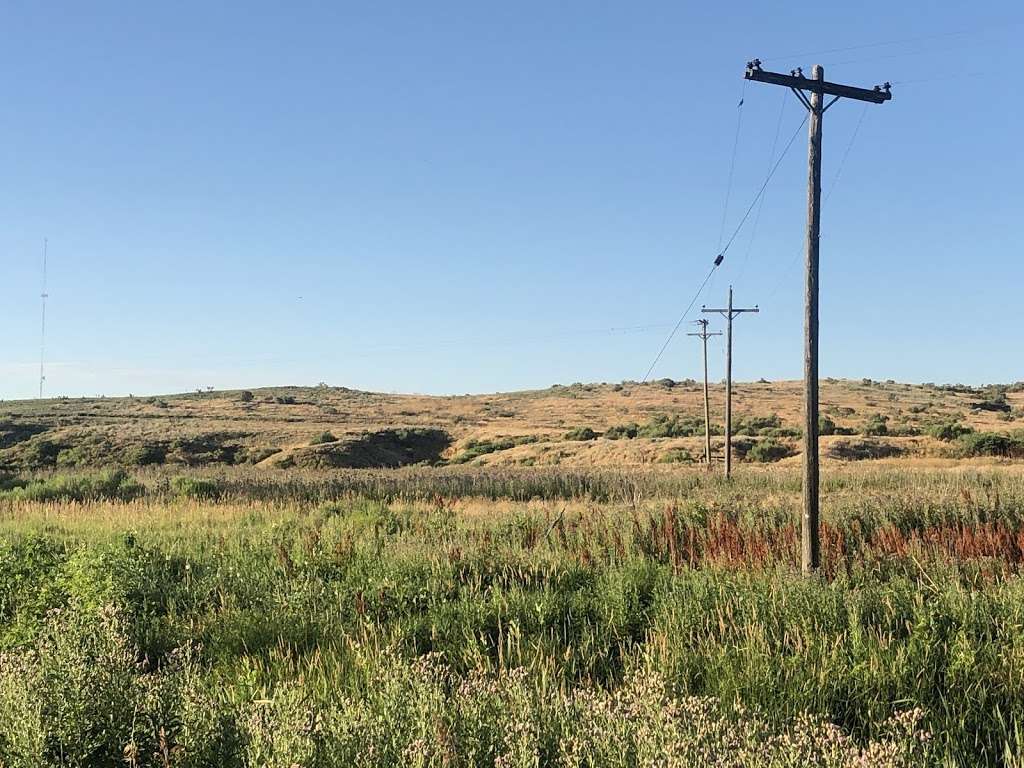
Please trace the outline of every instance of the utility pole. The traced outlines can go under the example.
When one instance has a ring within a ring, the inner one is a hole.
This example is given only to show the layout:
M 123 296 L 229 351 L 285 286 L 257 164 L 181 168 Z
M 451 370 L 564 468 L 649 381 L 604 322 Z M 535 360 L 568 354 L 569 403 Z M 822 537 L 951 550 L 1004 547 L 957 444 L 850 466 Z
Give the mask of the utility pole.
M 756 304 L 753 308 L 733 308 L 733 290 L 731 284 L 729 288 L 727 309 L 702 307 L 702 312 L 709 313 L 717 313 L 722 315 L 727 319 L 726 342 L 726 395 L 725 418 L 725 448 L 724 455 L 725 477 L 731 478 L 731 452 L 732 418 L 732 331 L 733 319 L 743 313 L 755 313 L 760 312 Z
M 47 290 L 47 261 L 48 239 L 44 238 L 44 245 L 42 269 L 41 315 L 40 358 L 39 381 L 39 398 L 42 399 L 45 379 L 45 346 L 46 324 L 46 302 L 48 297 Z
M 813 66 L 811 79 L 806 78 L 799 67 L 787 75 L 762 70 L 760 60 L 755 59 L 747 64 L 745 79 L 789 87 L 809 112 L 809 129 L 805 300 L 804 378 L 805 390 L 803 471 L 802 569 L 805 574 L 815 571 L 820 567 L 819 459 L 818 449 L 819 425 L 818 335 L 819 327 L 819 252 L 821 185 L 822 123 L 824 113 L 841 97 L 878 104 L 891 99 L 890 83 L 868 89 L 826 82 L 822 65 Z M 827 104 L 822 104 L 826 95 L 832 97 Z
M 693 322 L 701 325 L 701 331 L 696 333 L 690 333 L 686 335 L 699 337 L 703 343 L 703 360 L 704 380 L 703 393 L 704 397 L 705 433 L 705 458 L 708 472 L 712 467 L 710 424 L 709 391 L 708 370 L 707 339 L 712 336 L 721 336 L 722 332 L 708 332 L 708 320 L 700 319 Z

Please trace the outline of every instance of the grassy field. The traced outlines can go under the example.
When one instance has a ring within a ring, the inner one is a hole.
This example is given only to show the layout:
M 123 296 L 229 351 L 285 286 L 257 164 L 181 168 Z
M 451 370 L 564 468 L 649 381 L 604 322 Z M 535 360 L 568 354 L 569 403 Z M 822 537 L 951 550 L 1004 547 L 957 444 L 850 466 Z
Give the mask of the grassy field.
M 418 467 L 397 470 L 279 471 L 239 467 L 173 473 L 165 466 L 142 471 L 8 477 L 0 494 L 0 758 L 2 766 L 577 766 L 825 766 L 1020 765 L 1024 738 L 1024 464 L 859 462 L 833 466 L 823 481 L 825 569 L 817 579 L 798 575 L 799 476 L 784 465 L 744 465 L 730 484 L 694 468 Z

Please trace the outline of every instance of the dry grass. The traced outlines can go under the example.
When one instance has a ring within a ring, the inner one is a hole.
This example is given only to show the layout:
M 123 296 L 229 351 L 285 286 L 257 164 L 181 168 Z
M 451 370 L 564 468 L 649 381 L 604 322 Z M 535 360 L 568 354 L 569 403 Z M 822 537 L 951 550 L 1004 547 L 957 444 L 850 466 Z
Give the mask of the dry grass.
M 562 386 L 536 391 L 449 397 L 377 394 L 332 387 L 259 389 L 247 403 L 237 391 L 141 398 L 59 399 L 0 403 L 0 425 L 45 429 L 45 433 L 28 441 L 44 438 L 74 446 L 94 444 L 126 447 L 207 437 L 242 450 L 233 461 L 247 460 L 274 467 L 310 452 L 310 443 L 326 430 L 344 439 L 385 428 L 439 428 L 453 439 L 443 458 L 456 457 L 468 442 L 529 435 L 536 441 L 474 458 L 474 464 L 599 466 L 651 464 L 683 449 L 698 457 L 702 450 L 700 437 L 626 440 L 566 441 L 566 431 L 586 426 L 600 433 L 619 424 L 643 423 L 655 415 L 699 416 L 702 408 L 701 388 L 693 383 L 667 386 L 658 382 Z M 876 413 L 888 418 L 889 425 L 922 429 L 934 423 L 958 421 L 979 431 L 1006 431 L 1024 406 L 1024 393 L 1010 393 L 1011 414 L 971 410 L 982 394 L 915 385 L 828 380 L 822 383 L 822 412 L 842 428 L 858 430 Z M 800 428 L 802 400 L 800 381 L 737 383 L 734 392 L 734 419 L 778 415 L 784 428 Z M 926 437 L 892 437 L 915 458 L 942 454 L 942 443 Z M 20 447 L 0 436 L 0 460 Z M 721 410 L 722 385 L 712 386 L 713 414 Z M 110 459 L 90 460 L 87 455 L 78 465 L 97 465 Z M 827 437 L 824 448 L 840 438 Z

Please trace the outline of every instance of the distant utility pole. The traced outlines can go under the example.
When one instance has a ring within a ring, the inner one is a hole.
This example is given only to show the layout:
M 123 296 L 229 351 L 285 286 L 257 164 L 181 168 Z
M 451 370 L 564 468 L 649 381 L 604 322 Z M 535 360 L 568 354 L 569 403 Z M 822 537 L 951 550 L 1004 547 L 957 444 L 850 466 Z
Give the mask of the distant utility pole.
M 703 393 L 704 397 L 705 433 L 705 458 L 708 471 L 710 471 L 712 466 L 710 424 L 709 391 L 708 370 L 707 339 L 712 336 L 722 336 L 721 332 L 708 332 L 708 320 L 700 319 L 694 322 L 701 325 L 701 331 L 696 333 L 690 333 L 686 335 L 699 337 L 703 343 L 703 358 L 704 380 Z
M 44 367 L 45 357 L 46 310 L 46 301 L 48 297 L 47 290 L 47 261 L 48 239 L 44 238 L 44 245 L 42 271 L 41 314 L 40 360 L 39 379 L 39 398 L 42 399 L 45 379 Z
M 733 290 L 730 284 L 729 289 L 727 308 L 710 308 L 702 307 L 702 312 L 709 313 L 717 313 L 723 315 L 727 321 L 726 342 L 726 395 L 725 418 L 725 443 L 724 462 L 726 479 L 731 477 L 732 396 L 732 329 L 733 319 L 743 313 L 755 313 L 760 312 L 756 304 L 754 308 L 733 308 Z
M 811 79 L 806 78 L 799 67 L 787 75 L 762 70 L 760 60 L 755 59 L 747 64 L 745 79 L 789 87 L 810 113 L 808 158 L 809 168 L 807 202 L 808 218 L 806 241 L 804 377 L 805 388 L 803 469 L 802 568 L 805 574 L 817 570 L 820 565 L 819 464 L 818 446 L 819 424 L 818 340 L 819 322 L 819 252 L 821 185 L 822 122 L 825 111 L 842 97 L 879 104 L 891 99 L 890 83 L 868 89 L 825 82 L 823 66 L 813 66 Z M 826 95 L 833 97 L 827 104 L 822 105 Z

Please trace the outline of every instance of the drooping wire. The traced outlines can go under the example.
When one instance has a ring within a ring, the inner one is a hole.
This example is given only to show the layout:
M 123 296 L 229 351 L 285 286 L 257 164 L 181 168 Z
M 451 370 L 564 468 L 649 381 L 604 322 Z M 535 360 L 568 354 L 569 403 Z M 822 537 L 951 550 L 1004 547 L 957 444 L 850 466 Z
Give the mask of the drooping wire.
M 747 80 L 744 78 L 741 93 L 741 97 L 737 105 L 737 119 L 728 175 L 725 200 L 723 207 L 719 238 L 717 248 L 720 249 L 724 236 L 731 193 L 733 181 L 736 158 L 742 123 L 743 106 L 745 98 L 745 93 Z
M 696 292 L 660 349 L 641 381 L 646 382 L 672 340 L 714 273 L 718 269 L 719 263 L 716 259 L 716 262 L 701 283 Z
M 808 118 L 806 114 L 787 142 L 781 154 L 769 171 L 763 183 L 734 230 L 717 257 L 712 266 L 661 348 L 642 379 L 643 383 L 647 380 L 686 318 L 707 284 L 721 264 L 726 253 L 766 189 L 768 185 Z
M 736 280 L 737 284 L 741 281 L 747 266 L 757 234 L 762 211 L 766 195 L 762 195 L 758 204 L 757 211 L 752 227 L 751 235 Z M 775 154 L 781 129 L 786 106 L 789 101 L 789 94 L 783 91 L 781 104 L 775 132 L 769 155 L 768 167 L 770 171 L 775 159 Z
M 865 103 L 861 113 L 842 156 L 835 175 L 832 179 L 822 201 L 823 208 L 836 189 L 844 168 L 868 111 L 869 103 Z M 768 295 L 768 298 L 774 297 L 802 254 L 799 250 L 780 274 L 779 279 Z M 824 237 L 819 231 L 819 240 Z
M 720 255 L 724 255 L 727 251 L 737 236 L 751 213 L 764 193 L 770 181 L 779 167 L 808 118 L 806 114 L 787 142 L 783 150 L 767 175 L 761 187 L 748 207 L 736 227 L 732 234 L 720 252 Z

